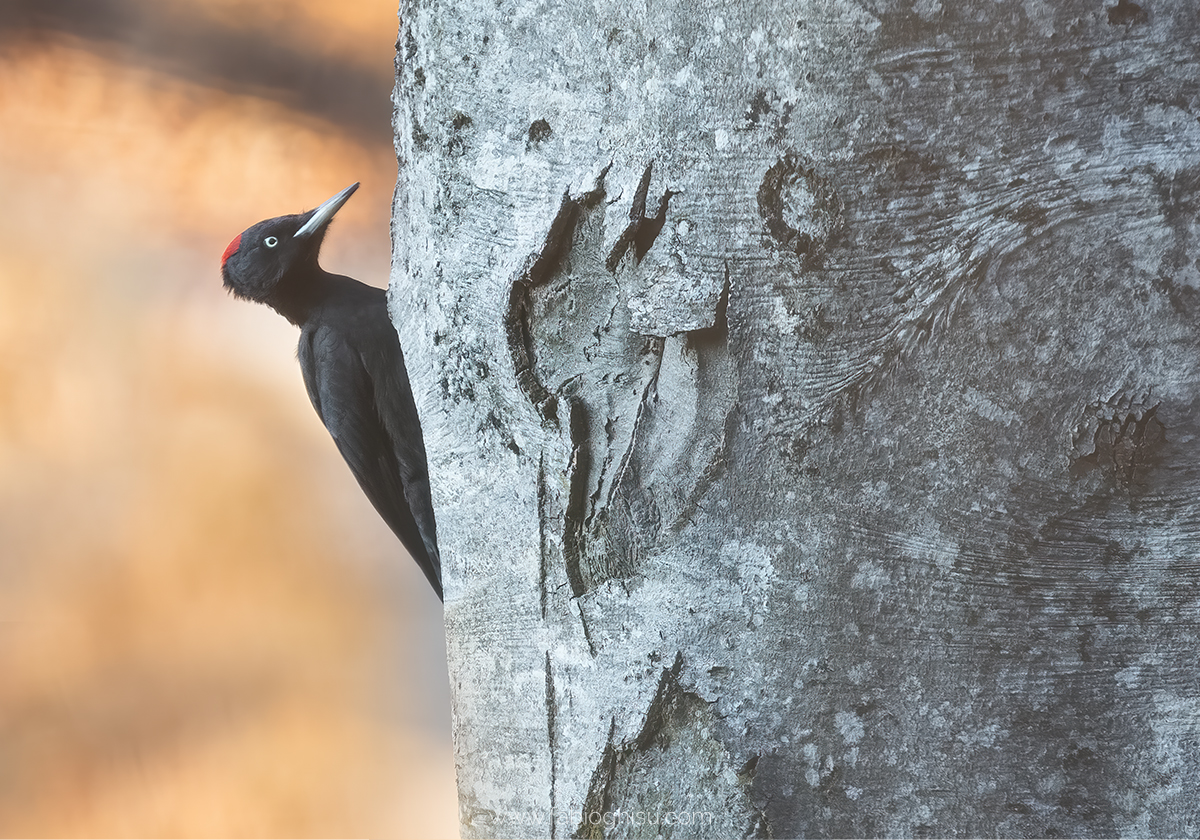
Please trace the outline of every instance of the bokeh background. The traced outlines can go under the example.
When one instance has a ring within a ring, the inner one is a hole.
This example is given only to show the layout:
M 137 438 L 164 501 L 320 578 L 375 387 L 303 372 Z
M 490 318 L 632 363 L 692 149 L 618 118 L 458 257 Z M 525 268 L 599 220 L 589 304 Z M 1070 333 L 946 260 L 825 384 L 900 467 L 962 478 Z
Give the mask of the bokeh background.
M 395 0 L 0 0 L 0 836 L 456 836 L 457 826 L 440 604 L 358 488 L 307 401 L 295 358 L 296 330 L 271 310 L 231 299 L 220 286 L 218 258 L 232 236 L 262 218 L 309 209 L 355 180 L 363 186 L 338 216 L 324 248 L 323 265 L 384 287 L 389 265 L 388 223 L 395 168 L 389 121 L 397 18 Z

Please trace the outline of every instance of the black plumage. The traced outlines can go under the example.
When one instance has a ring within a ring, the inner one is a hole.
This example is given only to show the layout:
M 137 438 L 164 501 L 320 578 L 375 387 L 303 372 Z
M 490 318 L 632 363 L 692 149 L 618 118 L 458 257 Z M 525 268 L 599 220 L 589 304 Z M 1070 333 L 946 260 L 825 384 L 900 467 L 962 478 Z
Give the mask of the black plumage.
M 222 257 L 223 284 L 237 296 L 269 305 L 301 329 L 298 356 L 308 393 L 317 412 L 368 498 L 417 562 L 440 599 L 443 595 L 435 525 L 422 432 L 398 337 L 388 315 L 384 291 L 319 268 L 318 253 L 331 218 L 359 186 L 354 184 L 311 212 L 266 220 L 249 228 L 232 241 Z

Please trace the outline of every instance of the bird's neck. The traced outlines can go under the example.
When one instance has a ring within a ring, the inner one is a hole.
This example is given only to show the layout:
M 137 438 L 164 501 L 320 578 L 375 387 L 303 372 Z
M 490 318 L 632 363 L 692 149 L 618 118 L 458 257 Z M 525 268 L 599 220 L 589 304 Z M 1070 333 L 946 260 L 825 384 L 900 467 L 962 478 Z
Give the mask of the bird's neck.
M 319 267 L 315 266 L 310 269 L 291 272 L 280 281 L 264 301 L 294 325 L 303 326 L 314 311 L 327 296 L 333 284 L 333 277 Z

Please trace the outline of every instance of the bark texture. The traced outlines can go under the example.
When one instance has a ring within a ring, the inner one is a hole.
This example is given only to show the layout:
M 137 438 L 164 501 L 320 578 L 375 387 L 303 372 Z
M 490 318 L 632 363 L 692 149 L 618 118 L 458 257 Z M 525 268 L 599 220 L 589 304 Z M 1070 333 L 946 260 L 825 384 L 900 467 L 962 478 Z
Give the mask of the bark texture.
M 401 6 L 396 123 L 399 160 L 392 301 L 425 425 L 443 555 L 463 834 L 469 836 L 1195 835 L 1200 832 L 1200 389 L 1200 241 L 1200 28 L 1193 0 L 916 0 L 835 0 L 739 3 L 506 0 L 412 0 Z

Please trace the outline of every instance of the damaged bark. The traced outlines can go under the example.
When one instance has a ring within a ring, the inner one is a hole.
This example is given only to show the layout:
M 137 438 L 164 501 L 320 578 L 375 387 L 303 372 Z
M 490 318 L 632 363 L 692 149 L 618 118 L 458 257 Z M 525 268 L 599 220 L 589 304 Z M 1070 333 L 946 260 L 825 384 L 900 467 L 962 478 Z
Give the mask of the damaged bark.
M 391 304 L 421 408 L 441 538 L 464 837 L 1190 835 L 1200 832 L 1200 681 L 1192 656 L 1200 637 L 1200 427 L 1200 23 L 1184 0 L 889 2 L 595 5 L 413 1 L 402 5 L 396 131 L 400 162 Z

